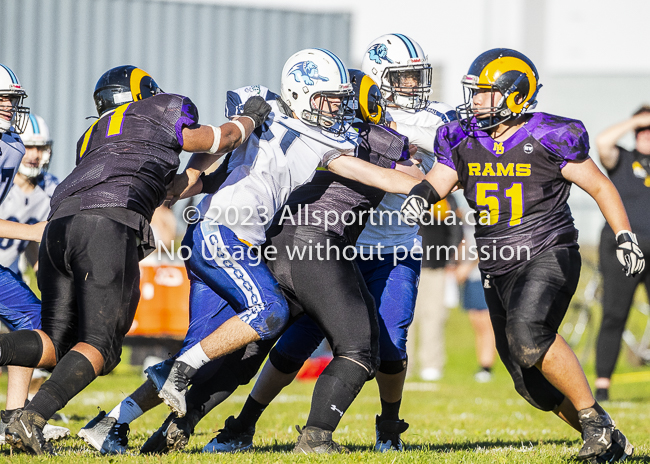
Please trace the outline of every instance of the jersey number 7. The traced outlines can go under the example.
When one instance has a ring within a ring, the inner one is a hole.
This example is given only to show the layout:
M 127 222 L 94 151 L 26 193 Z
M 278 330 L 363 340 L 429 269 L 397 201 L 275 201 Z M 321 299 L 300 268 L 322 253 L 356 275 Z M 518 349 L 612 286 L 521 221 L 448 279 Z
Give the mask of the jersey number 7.
M 124 114 L 132 102 L 120 106 L 113 111 L 108 120 L 108 125 L 105 137 L 111 137 L 119 135 L 122 133 L 122 129 Z M 101 119 L 101 118 L 93 123 L 84 135 L 83 142 L 79 154 L 79 159 L 83 156 L 87 149 L 91 136 L 96 125 Z

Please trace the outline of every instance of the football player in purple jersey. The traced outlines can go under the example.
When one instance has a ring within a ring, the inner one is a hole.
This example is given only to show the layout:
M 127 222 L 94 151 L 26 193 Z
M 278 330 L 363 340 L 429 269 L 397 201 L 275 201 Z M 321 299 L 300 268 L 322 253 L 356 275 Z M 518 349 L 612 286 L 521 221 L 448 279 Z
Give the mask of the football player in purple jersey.
M 494 48 L 477 57 L 462 80 L 466 102 L 457 108 L 459 119 L 438 130 L 435 149 L 439 162 L 420 185 L 415 186 L 402 206 L 402 214 L 412 219 L 418 218 L 427 207 L 443 198 L 460 182 L 469 205 L 477 212 L 475 234 L 485 294 L 500 356 L 514 381 L 517 392 L 535 407 L 555 413 L 581 433 L 584 443 L 578 454 L 579 459 L 619 461 L 633 453 L 633 447 L 592 395 L 582 368 L 570 347 L 557 332 L 578 283 L 581 262 L 578 250 L 577 233 L 567 201 L 571 185 L 575 183 L 595 199 L 605 218 L 616 234 L 618 258 L 627 275 L 635 275 L 643 270 L 645 262 L 617 190 L 589 157 L 588 134 L 580 121 L 543 113 L 527 113 L 535 104 L 540 85 L 537 71 L 530 59 L 515 50 Z
M 45 422 L 98 376 L 109 374 L 120 361 L 122 341 L 132 322 L 139 297 L 139 260 L 155 248 L 155 241 L 149 225 L 154 211 L 165 199 L 168 187 L 180 164 L 179 156 L 182 150 L 211 154 L 203 157 L 205 168 L 223 154 L 239 146 L 266 117 L 271 108 L 261 99 L 253 99 L 244 108 L 239 120 L 216 127 L 198 124 L 198 110 L 188 97 L 164 93 L 149 74 L 133 66 L 118 66 L 100 76 L 93 95 L 99 117 L 80 138 L 77 145 L 76 168 L 56 187 L 51 202 L 51 210 L 40 247 L 38 283 L 42 293 L 41 320 L 42 330 L 22 330 L 0 335 L 0 364 L 52 369 L 52 376 L 41 387 L 28 406 L 18 414 L 6 429 L 6 440 L 14 447 L 37 455 L 53 453 L 53 447 L 42 437 Z

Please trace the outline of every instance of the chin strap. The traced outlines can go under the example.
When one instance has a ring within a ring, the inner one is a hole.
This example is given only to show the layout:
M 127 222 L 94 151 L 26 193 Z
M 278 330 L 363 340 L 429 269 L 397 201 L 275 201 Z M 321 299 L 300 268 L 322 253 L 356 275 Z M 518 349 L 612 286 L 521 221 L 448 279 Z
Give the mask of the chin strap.
M 293 112 L 289 106 L 282 98 L 278 96 L 276 100 L 277 103 L 280 110 L 284 115 L 288 117 L 293 118 Z

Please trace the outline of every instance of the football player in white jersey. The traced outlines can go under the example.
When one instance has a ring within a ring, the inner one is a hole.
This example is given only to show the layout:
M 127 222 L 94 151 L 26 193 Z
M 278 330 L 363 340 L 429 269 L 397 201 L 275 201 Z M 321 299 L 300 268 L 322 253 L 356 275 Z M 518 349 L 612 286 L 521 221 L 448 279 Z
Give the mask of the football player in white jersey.
M 387 193 L 374 214 L 368 221 L 357 243 L 360 255 L 357 262 L 369 290 L 376 302 L 380 321 L 380 362 L 376 376 L 379 388 L 382 411 L 376 418 L 376 451 L 403 450 L 403 445 L 400 436 L 409 426 L 398 417 L 407 365 L 406 343 L 407 331 L 413 319 L 422 255 L 422 247 L 418 227 L 396 220 L 401 204 L 406 197 L 401 194 Z M 419 167 L 412 166 L 410 174 L 421 177 L 434 166 L 433 146 L 437 128 L 456 118 L 454 109 L 449 105 L 429 100 L 432 70 L 427 58 L 419 44 L 403 34 L 385 34 L 373 41 L 368 47 L 362 59 L 361 70 L 371 77 L 380 88 L 386 104 L 386 119 L 390 128 L 408 137 L 411 144 L 417 145 L 416 158 L 421 160 Z M 292 380 L 299 370 L 287 375 L 268 360 L 255 386 L 255 392 L 265 399 L 265 403 L 250 402 L 253 406 L 245 406 L 238 418 L 244 429 L 253 429 L 264 407 Z M 295 365 L 311 356 L 311 345 L 304 340 L 312 337 L 304 324 L 304 339 L 294 330 L 291 338 L 283 337 L 281 353 L 291 354 L 286 364 Z M 235 434 L 230 434 L 229 442 L 221 448 L 236 451 L 243 441 Z M 433 330 L 429 324 L 425 330 Z
M 378 304 L 379 318 L 383 320 L 380 342 L 381 363 L 377 376 L 383 413 L 376 418 L 376 451 L 402 450 L 400 435 L 409 426 L 398 417 L 407 364 L 406 342 L 408 329 L 414 317 L 418 283 L 420 276 L 422 253 L 421 237 L 417 233 L 419 228 L 402 222 L 379 220 L 399 211 L 405 195 L 387 194 L 378 208 L 374 223 L 370 221 L 356 244 L 362 250 L 378 250 L 378 243 L 384 248 L 373 254 L 373 259 L 359 263 L 370 290 Z M 416 157 L 421 160 L 419 167 L 426 174 L 436 162 L 433 148 L 437 128 L 457 118 L 454 109 L 447 104 L 430 100 L 432 68 L 425 53 L 418 43 L 406 35 L 396 33 L 383 35 L 372 41 L 363 55 L 361 69 L 378 83 L 387 104 L 387 126 L 408 137 L 410 142 L 418 147 Z M 420 354 L 425 355 L 425 341 L 443 344 L 442 333 L 444 320 L 444 315 L 432 324 L 429 316 L 426 325 L 419 323 Z
M 25 148 L 18 134 L 24 131 L 29 118 L 29 109 L 21 104 L 27 95 L 13 71 L 6 66 L 0 63 L 0 203 L 6 200 L 25 152 Z M 40 302 L 31 290 L 14 273 L 4 266 L 0 266 L 0 319 L 11 331 L 40 329 Z M 0 429 L 0 443 L 4 443 L 5 429 L 13 415 L 24 407 L 33 370 L 29 368 L 10 366 L 9 371 L 7 398 L 5 410 L 1 412 Z M 45 223 L 33 224 L 21 224 L 10 220 L 0 219 L 0 237 L 3 243 L 13 240 L 40 241 Z M 56 430 L 54 435 L 48 434 L 48 438 L 58 438 L 60 430 Z
M 49 129 L 42 117 L 30 114 L 25 130 L 21 136 L 25 149 L 25 154 L 20 165 L 12 186 L 5 200 L 0 206 L 0 218 L 24 224 L 34 224 L 46 220 L 49 212 L 50 199 L 54 190 L 58 184 L 58 179 L 53 175 L 47 172 L 52 152 L 52 142 Z M 20 277 L 19 260 L 22 253 L 36 242 L 8 239 L 1 239 L 0 244 L 0 265 L 9 268 Z
M 325 166 L 335 173 L 390 192 L 404 193 L 408 186 L 417 183 L 416 179 L 401 172 L 377 167 L 354 157 L 356 133 L 348 130 L 354 113 L 350 105 L 353 93 L 347 69 L 337 56 L 325 49 L 307 49 L 296 53 L 286 62 L 282 72 L 280 97 L 270 96 L 265 89 L 255 85 L 230 94 L 242 104 L 253 95 L 268 96 L 272 111 L 266 121 L 232 156 L 241 163 L 234 169 L 217 193 L 205 197 L 199 205 L 199 222 L 190 226 L 183 243 L 191 253 L 186 263 L 195 294 L 204 294 L 201 301 L 191 301 L 190 306 L 208 305 L 211 293 L 225 299 L 236 314 L 216 330 L 176 359 L 172 367 L 163 363 L 147 369 L 147 374 L 163 399 L 181 418 L 186 412 L 185 394 L 191 378 L 201 366 L 253 341 L 272 338 L 282 330 L 289 316 L 289 309 L 276 281 L 267 267 L 250 249 L 265 242 L 265 228 L 293 191 L 310 180 L 318 166 Z M 353 377 L 371 378 L 376 367 L 373 354 L 368 350 L 350 361 L 347 371 L 355 371 Z M 194 155 L 183 177 L 192 186 L 201 173 L 214 160 L 204 155 Z

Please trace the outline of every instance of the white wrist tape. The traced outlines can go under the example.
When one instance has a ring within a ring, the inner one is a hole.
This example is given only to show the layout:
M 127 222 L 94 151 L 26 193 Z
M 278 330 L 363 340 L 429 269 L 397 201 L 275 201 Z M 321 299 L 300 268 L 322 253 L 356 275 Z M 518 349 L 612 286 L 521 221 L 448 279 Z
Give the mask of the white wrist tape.
M 218 151 L 220 143 L 221 135 L 221 128 L 210 125 L 207 125 L 211 127 L 213 131 L 214 139 L 213 143 L 211 147 L 208 151 L 207 153 L 212 154 L 216 153 Z
M 234 121 L 230 121 L 238 127 L 241 133 L 242 144 L 246 139 L 247 137 L 245 128 L 244 127 L 242 123 L 237 120 L 232 120 Z

